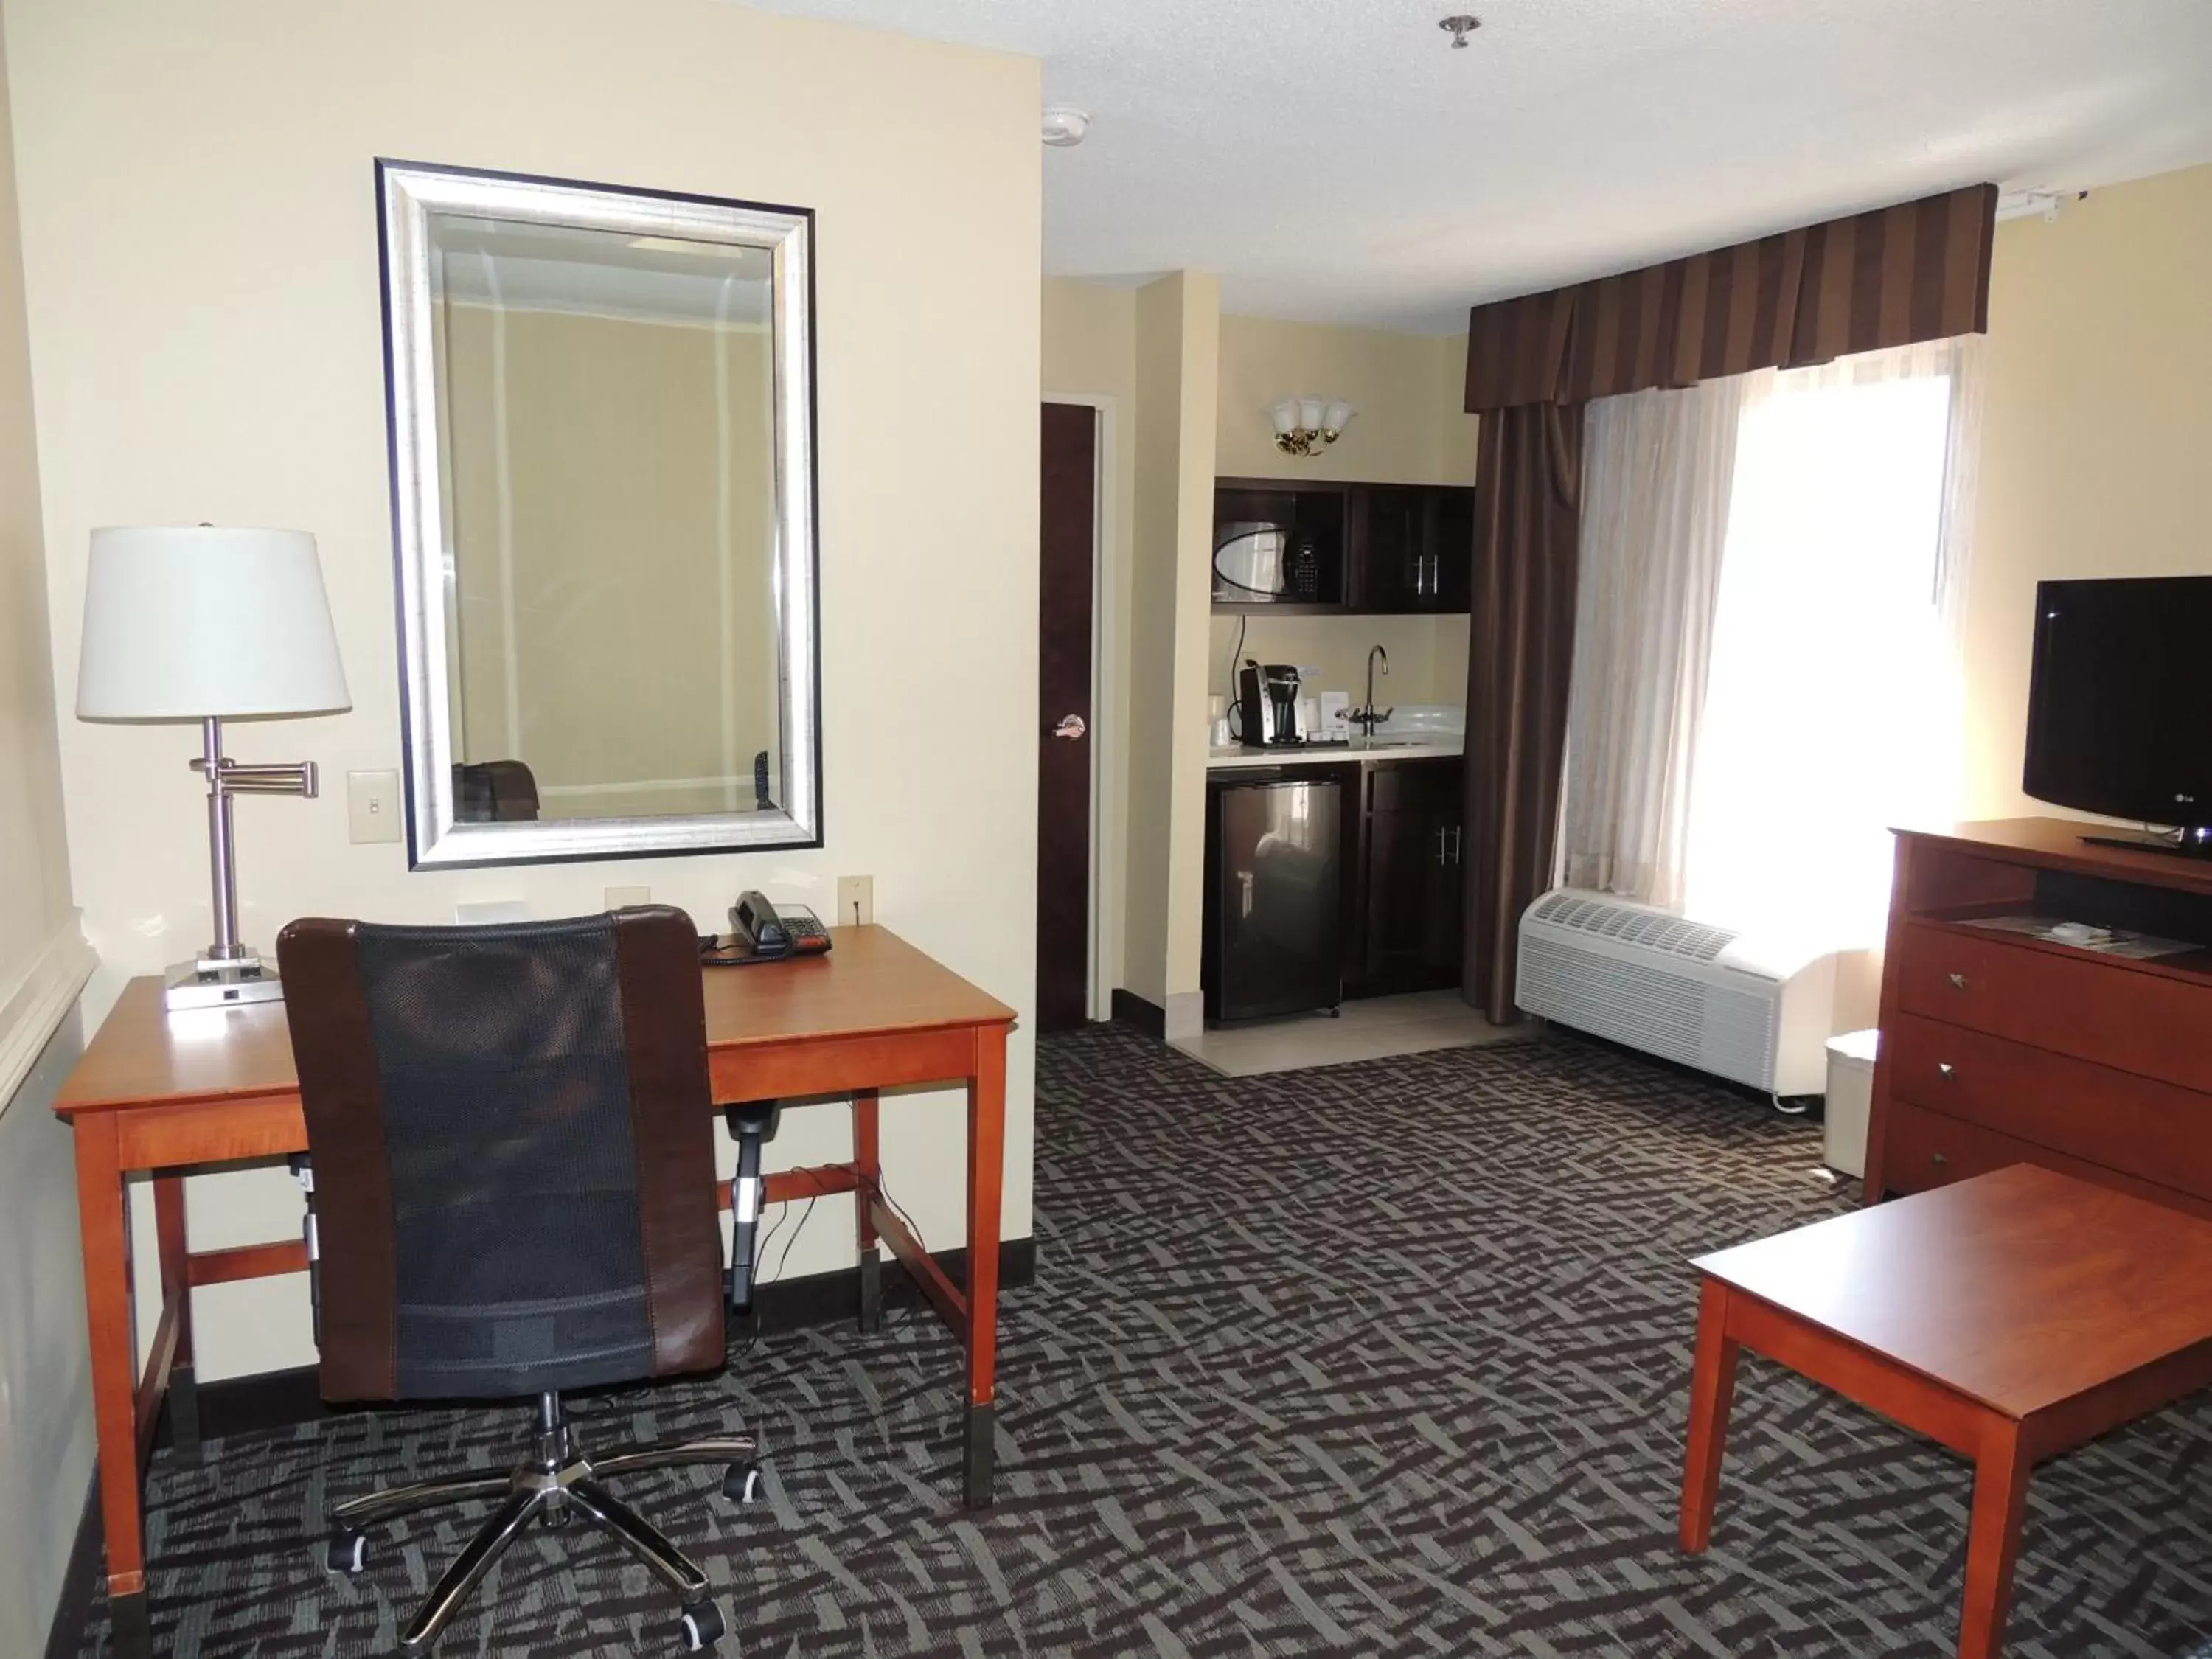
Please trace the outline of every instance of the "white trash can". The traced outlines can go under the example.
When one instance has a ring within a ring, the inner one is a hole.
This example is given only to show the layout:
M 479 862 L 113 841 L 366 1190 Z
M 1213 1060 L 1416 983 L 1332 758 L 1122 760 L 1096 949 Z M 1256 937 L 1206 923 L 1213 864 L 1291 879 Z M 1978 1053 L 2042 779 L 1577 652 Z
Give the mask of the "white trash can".
M 1869 1029 L 1835 1036 L 1826 1043 L 1827 1053 L 1824 1162 L 1832 1169 L 1856 1176 L 1863 1176 L 1875 1066 L 1880 1032 Z

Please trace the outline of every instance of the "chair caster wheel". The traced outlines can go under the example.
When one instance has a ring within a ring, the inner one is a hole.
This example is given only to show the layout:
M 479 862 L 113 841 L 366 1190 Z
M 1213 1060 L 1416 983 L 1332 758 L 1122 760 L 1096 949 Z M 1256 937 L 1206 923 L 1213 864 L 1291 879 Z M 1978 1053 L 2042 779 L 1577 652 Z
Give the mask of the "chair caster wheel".
M 748 1460 L 731 1464 L 726 1472 L 722 1485 L 722 1494 L 733 1503 L 741 1504 L 751 1503 L 757 1497 L 763 1472 L 758 1462 Z
M 368 1539 L 363 1532 L 347 1528 L 333 1528 L 325 1545 L 325 1567 L 332 1572 L 356 1575 L 365 1570 L 368 1550 Z
M 726 1632 L 723 1619 L 716 1605 L 709 1600 L 685 1608 L 680 1620 L 680 1633 L 687 1652 L 711 1651 Z

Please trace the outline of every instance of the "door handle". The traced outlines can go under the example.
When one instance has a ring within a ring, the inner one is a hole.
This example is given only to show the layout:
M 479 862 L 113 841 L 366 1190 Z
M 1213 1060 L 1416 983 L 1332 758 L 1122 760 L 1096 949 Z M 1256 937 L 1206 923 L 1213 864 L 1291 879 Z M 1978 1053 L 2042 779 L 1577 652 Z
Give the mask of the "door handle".
M 1946 1079 L 1954 1079 L 1956 1075 L 1956 1068 L 1954 1064 L 1947 1062 L 1937 1062 L 1937 1069 L 1940 1076 Z
M 1947 975 L 1948 982 L 1953 988 L 1961 991 L 1967 989 L 1968 982 L 1966 975 L 1962 973 L 1954 972 Z
M 1462 862 L 1462 826 L 1454 825 L 1449 827 L 1451 860 L 1455 866 Z
M 1933 1165 L 1940 1166 L 1945 1165 L 1948 1162 L 1947 1155 L 1940 1152 L 1936 1152 L 1930 1154 L 1930 1161 Z
M 1087 733 L 1087 725 L 1079 714 L 1070 714 L 1062 717 L 1049 735 L 1055 738 L 1072 741 L 1079 740 Z
M 1248 871 L 1237 872 L 1240 890 L 1240 919 L 1249 919 L 1253 913 L 1255 889 L 1255 872 Z

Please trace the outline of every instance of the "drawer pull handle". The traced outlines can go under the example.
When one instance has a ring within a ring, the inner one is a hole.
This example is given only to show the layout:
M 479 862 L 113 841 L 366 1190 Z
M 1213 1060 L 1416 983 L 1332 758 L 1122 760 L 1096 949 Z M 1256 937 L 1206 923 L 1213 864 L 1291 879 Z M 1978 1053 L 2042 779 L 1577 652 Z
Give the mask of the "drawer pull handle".
M 1945 1164 L 1948 1161 L 1946 1155 L 1940 1152 L 1931 1153 L 1931 1164 L 1938 1166 Z
M 1967 988 L 1967 977 L 1962 973 L 1953 972 L 1948 975 L 1948 982 L 1954 988 L 1962 991 Z
M 1940 1076 L 1947 1079 L 1954 1079 L 1956 1075 L 1956 1066 L 1951 1063 L 1946 1062 L 1937 1062 L 1937 1069 Z

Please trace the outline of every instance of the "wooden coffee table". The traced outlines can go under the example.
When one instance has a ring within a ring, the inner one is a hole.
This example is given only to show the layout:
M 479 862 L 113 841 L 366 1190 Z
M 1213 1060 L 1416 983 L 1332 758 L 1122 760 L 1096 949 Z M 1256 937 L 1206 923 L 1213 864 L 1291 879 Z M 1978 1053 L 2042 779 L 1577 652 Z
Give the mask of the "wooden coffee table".
M 1975 1460 L 1976 1472 L 1959 1649 L 1962 1659 L 1999 1655 L 2030 1472 L 2036 1461 L 2074 1447 L 2212 1382 L 2212 1221 L 2038 1167 L 2018 1165 L 1697 1260 L 1703 1279 L 1680 1525 L 1683 1548 L 1699 1553 L 1709 1544 L 1738 1355 L 1746 1346 Z

